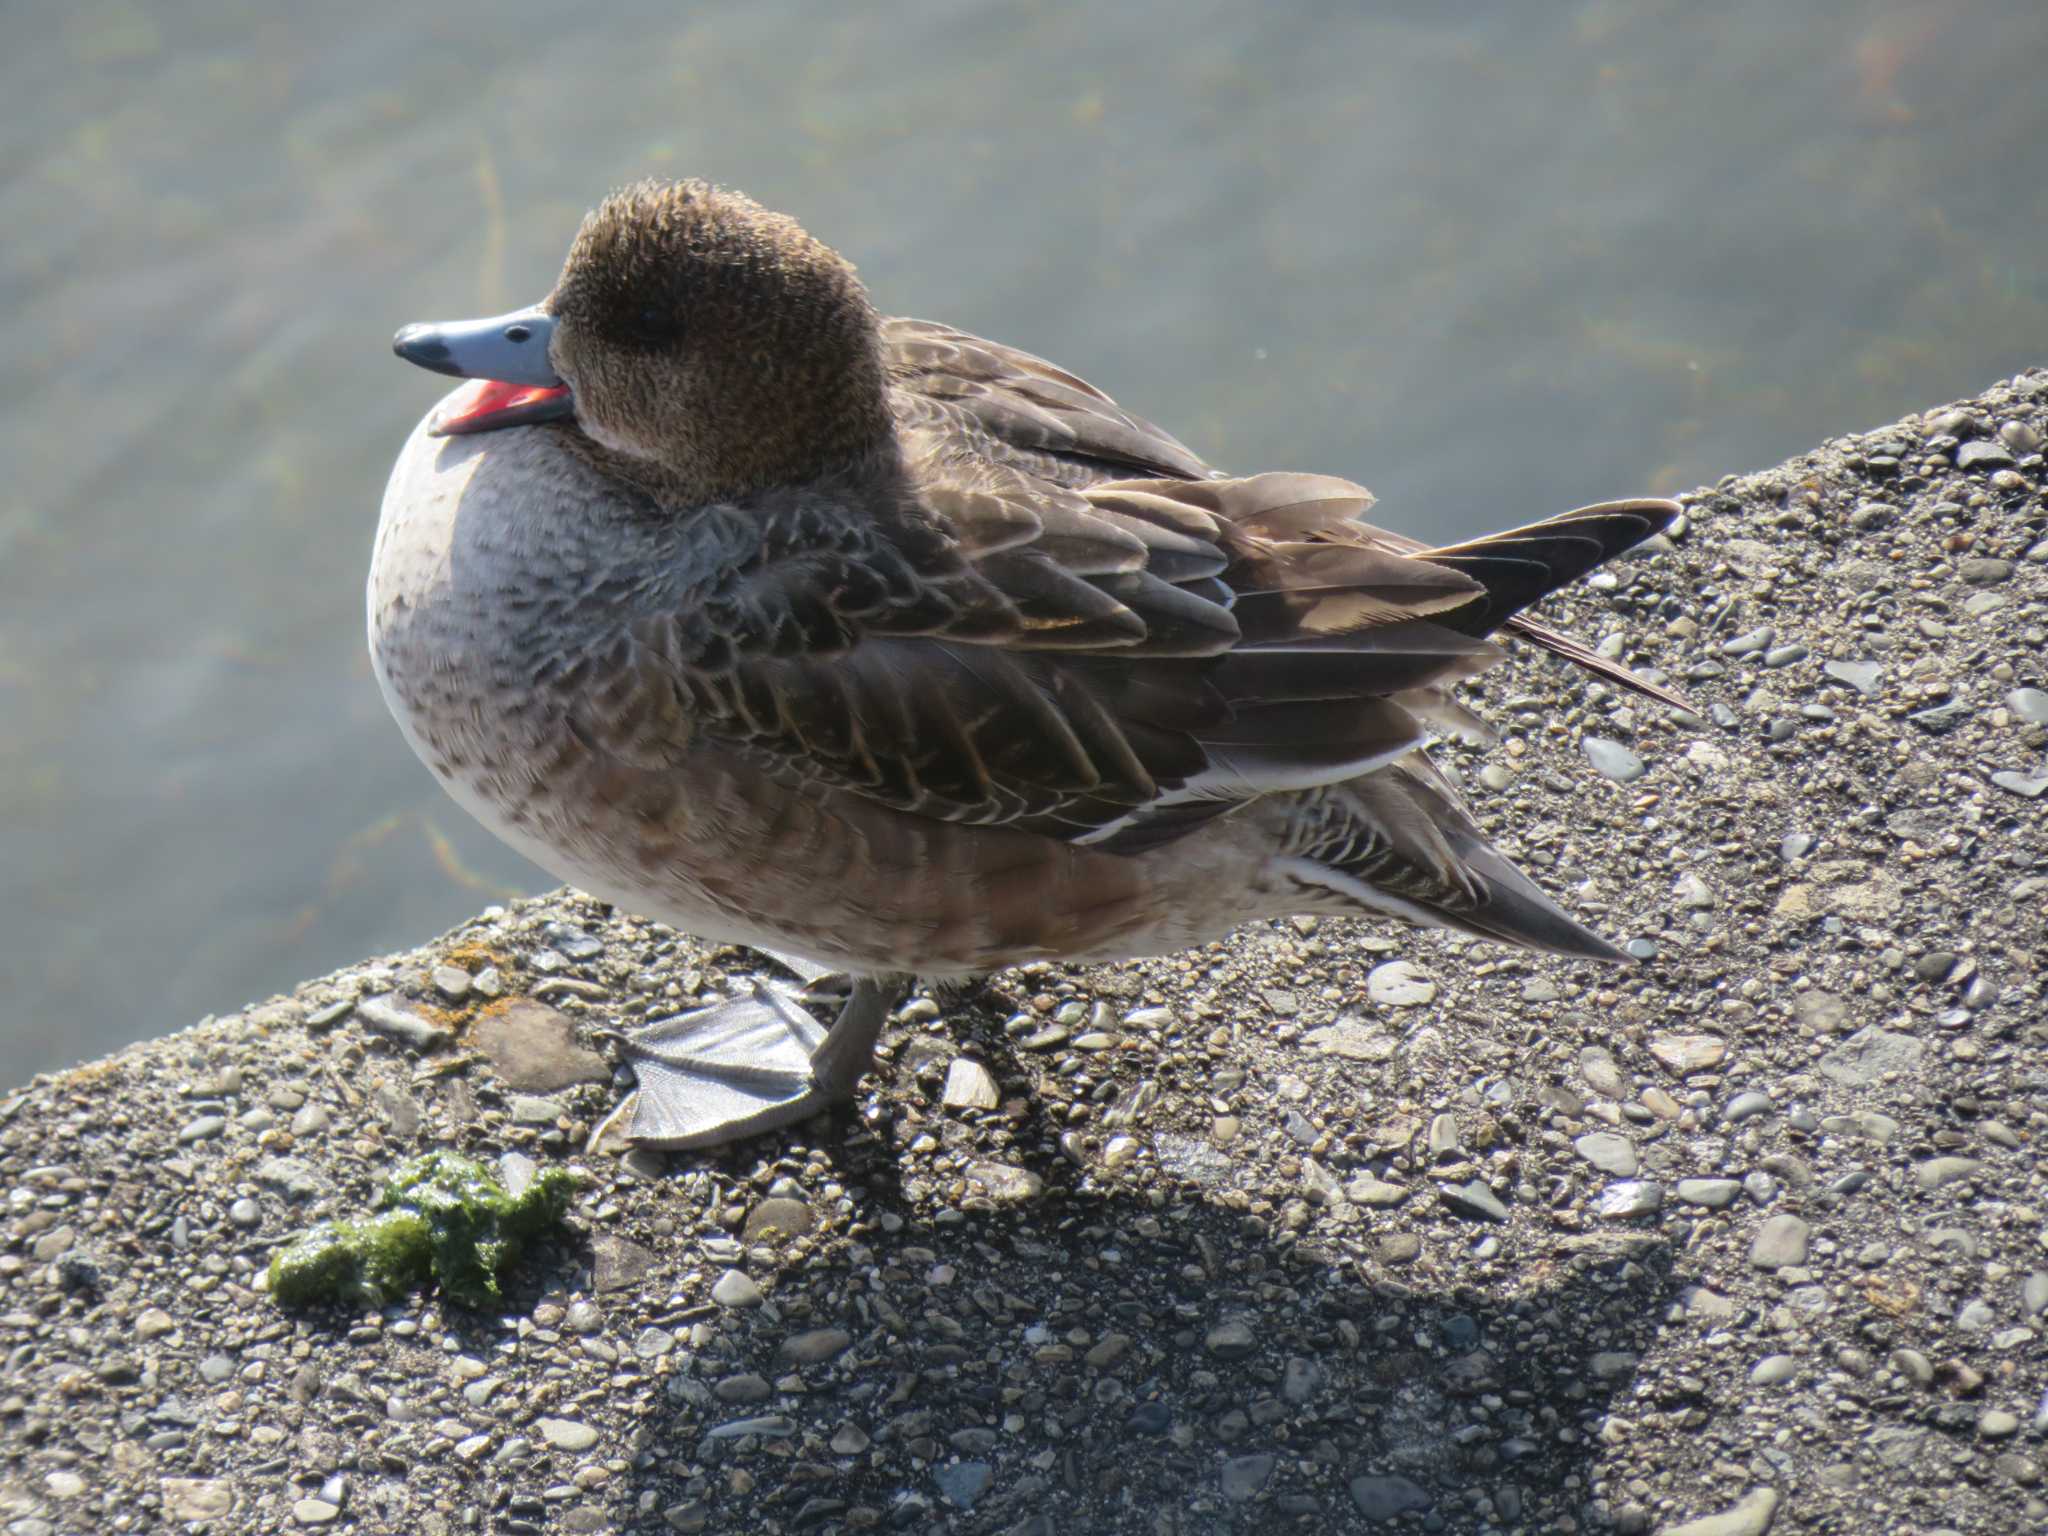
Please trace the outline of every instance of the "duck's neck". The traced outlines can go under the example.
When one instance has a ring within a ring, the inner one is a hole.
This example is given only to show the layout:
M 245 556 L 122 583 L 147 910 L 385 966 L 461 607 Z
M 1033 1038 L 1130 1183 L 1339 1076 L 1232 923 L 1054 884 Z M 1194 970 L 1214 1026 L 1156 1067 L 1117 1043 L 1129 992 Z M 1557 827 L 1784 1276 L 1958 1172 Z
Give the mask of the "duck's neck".
M 679 464 L 621 451 L 598 442 L 570 422 L 544 429 L 559 432 L 563 448 L 606 480 L 638 493 L 638 498 L 675 514 L 713 505 L 743 505 L 786 492 L 820 488 L 838 499 L 853 497 L 892 509 L 905 497 L 908 477 L 892 426 L 867 442 L 855 442 L 835 452 L 780 456 L 751 473 L 707 472 L 695 463 Z

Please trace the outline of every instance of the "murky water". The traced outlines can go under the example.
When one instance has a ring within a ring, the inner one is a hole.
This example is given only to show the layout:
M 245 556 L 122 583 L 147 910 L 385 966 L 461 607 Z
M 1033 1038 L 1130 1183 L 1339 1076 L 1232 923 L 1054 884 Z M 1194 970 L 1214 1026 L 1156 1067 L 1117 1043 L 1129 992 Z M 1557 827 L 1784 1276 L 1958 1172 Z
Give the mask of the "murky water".
M 858 261 L 884 309 L 940 318 L 1050 354 L 1231 467 L 1332 470 L 1371 483 L 1389 524 L 1448 536 L 1620 494 L 1684 488 L 1956 395 L 2048 355 L 2046 10 L 2038 0 L 1845 0 L 1382 6 L 900 4 L 863 18 L 837 6 L 613 4 L 588 12 L 533 0 L 283 8 L 262 3 L 86 4 L 10 8 L 0 58 L 0 847 L 0 1085 L 238 1003 L 363 954 L 419 940 L 498 895 L 547 883 L 448 806 L 387 721 L 364 658 L 360 590 L 385 467 L 438 385 L 387 353 L 400 321 L 494 312 L 543 294 L 581 211 L 611 185 L 646 173 L 710 174 L 791 211 Z

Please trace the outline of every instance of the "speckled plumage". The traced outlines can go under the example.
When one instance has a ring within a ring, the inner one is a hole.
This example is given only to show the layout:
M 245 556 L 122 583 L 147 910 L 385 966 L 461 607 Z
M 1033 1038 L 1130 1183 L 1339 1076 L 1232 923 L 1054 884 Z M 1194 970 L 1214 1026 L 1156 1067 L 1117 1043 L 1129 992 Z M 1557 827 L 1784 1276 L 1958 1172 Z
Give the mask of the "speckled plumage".
M 371 649 L 387 699 L 417 751 L 466 808 L 539 863 L 594 894 L 703 936 L 790 952 L 858 974 L 966 975 L 1033 958 L 1092 959 L 1178 949 L 1252 919 L 1301 912 L 1373 914 L 1447 925 L 1536 949 L 1616 957 L 1489 848 L 1422 751 L 1432 727 L 1469 727 L 1447 687 L 1498 659 L 1486 636 L 1503 627 L 1649 693 L 1658 691 L 1518 615 L 1523 606 L 1660 528 L 1677 509 L 1661 501 L 1622 502 L 1437 551 L 1358 521 L 1372 497 L 1353 483 L 1312 474 L 1227 477 L 1081 380 L 1024 353 L 926 322 L 875 318 L 845 263 L 790 224 L 729 193 L 690 184 L 632 189 L 594 214 L 554 295 L 555 355 L 580 419 L 447 440 L 415 431 L 388 487 L 368 591 Z M 638 340 L 623 333 L 658 306 L 677 313 Z M 775 311 L 783 290 L 805 325 Z

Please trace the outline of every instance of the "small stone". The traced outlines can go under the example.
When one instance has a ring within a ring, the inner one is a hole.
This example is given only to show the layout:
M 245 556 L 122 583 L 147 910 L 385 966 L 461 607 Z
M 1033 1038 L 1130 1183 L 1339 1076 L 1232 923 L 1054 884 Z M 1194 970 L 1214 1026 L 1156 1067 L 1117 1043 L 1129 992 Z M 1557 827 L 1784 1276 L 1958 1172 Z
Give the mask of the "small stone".
M 634 1338 L 633 1349 L 636 1356 L 645 1359 L 659 1358 L 673 1350 L 677 1342 L 675 1334 L 659 1326 L 648 1325 Z
M 190 1144 L 210 1139 L 220 1134 L 226 1126 L 226 1119 L 221 1114 L 199 1116 L 184 1125 L 177 1133 L 177 1141 L 181 1144 Z
M 1218 1359 L 1232 1361 L 1245 1358 L 1254 1353 L 1257 1347 L 1257 1337 L 1249 1324 L 1240 1319 L 1230 1319 L 1219 1324 L 1209 1330 L 1205 1338 L 1205 1348 Z
M 2009 709 L 2022 720 L 2030 724 L 2048 726 L 2048 692 L 2035 688 L 2023 687 L 2015 689 L 2008 694 L 2006 702 Z
M 1771 1526 L 1780 1501 L 1777 1491 L 1767 1487 L 1752 1490 L 1732 1506 L 1715 1514 L 1660 1528 L 1657 1536 L 1764 1536 Z
M 1806 1258 L 1810 1229 L 1805 1220 L 1790 1214 L 1778 1214 L 1766 1220 L 1754 1240 L 1750 1256 L 1751 1263 L 1759 1268 L 1771 1270 L 1803 1264 Z
M 1582 738 L 1581 745 L 1584 754 L 1596 771 L 1612 780 L 1623 783 L 1632 782 L 1642 777 L 1646 770 L 1644 763 L 1637 755 L 1618 742 L 1603 737 L 1587 736 Z
M 604 1056 L 579 1044 L 571 1017 L 541 1002 L 520 998 L 484 1008 L 468 1031 L 467 1043 L 483 1053 L 506 1088 L 525 1093 L 554 1093 L 581 1082 L 608 1083 L 612 1068 Z
M 355 1015 L 371 1032 L 393 1040 L 413 1050 L 423 1052 L 435 1050 L 453 1038 L 452 1030 L 423 1017 L 402 1003 L 394 992 L 361 999 L 356 1005 Z
M 943 1497 L 954 1506 L 963 1510 L 970 1509 L 986 1492 L 993 1482 L 993 1469 L 989 1463 L 980 1460 L 944 1464 L 934 1471 L 933 1479 Z
M 766 1400 L 774 1393 L 770 1383 L 758 1373 L 746 1372 L 727 1376 L 714 1383 L 713 1392 L 720 1402 L 738 1405 L 755 1404 Z
M 1636 1146 L 1625 1136 L 1611 1132 L 1593 1132 L 1578 1137 L 1573 1144 L 1575 1151 L 1600 1171 L 1616 1178 L 1629 1179 L 1636 1174 L 1640 1165 Z
M 1803 660 L 1810 654 L 1808 647 L 1803 644 L 1794 643 L 1774 648 L 1766 652 L 1761 660 L 1766 669 L 1776 669 L 1791 665 Z
M 1433 1157 L 1441 1158 L 1457 1152 L 1460 1147 L 1460 1133 L 1456 1116 L 1448 1112 L 1442 1112 L 1432 1117 L 1427 1129 L 1426 1140 L 1429 1151 Z
M 1603 1192 L 1597 1207 L 1598 1213 L 1603 1219 L 1632 1219 L 1655 1214 L 1662 1208 L 1664 1186 L 1657 1180 L 1630 1181 L 1616 1182 Z
M 1361 1175 L 1343 1186 L 1342 1194 L 1352 1204 L 1383 1208 L 1397 1205 L 1409 1198 L 1410 1192 L 1406 1187 L 1366 1175 Z
M 1439 1187 L 1438 1195 L 1443 1204 L 1454 1213 L 1468 1218 L 1496 1222 L 1505 1222 L 1510 1218 L 1507 1209 L 1482 1180 L 1475 1179 L 1462 1185 Z
M 1993 1409 L 1986 1412 L 1978 1419 L 1977 1432 L 1985 1438 L 2000 1439 L 2016 1434 L 2020 1426 L 2020 1419 L 2009 1411 Z
M 556 1099 L 524 1093 L 510 1095 L 508 1107 L 514 1124 L 551 1128 L 563 1114 L 562 1106 Z
M 1954 451 L 1957 468 L 1965 471 L 2009 469 L 2017 462 L 2012 452 L 2003 443 L 1987 438 L 1978 438 L 1962 444 Z
M 1915 1177 L 1921 1189 L 1930 1192 L 1954 1181 L 1972 1176 L 1981 1168 L 1980 1160 L 1959 1156 L 1940 1156 L 1918 1163 L 1915 1167 Z
M 1790 1379 L 1797 1372 L 1797 1360 L 1793 1356 L 1785 1354 L 1772 1354 L 1761 1359 L 1749 1374 L 1751 1384 L 1762 1385 L 1774 1385 Z
M 992 1110 L 1000 1105 L 1000 1094 L 997 1082 L 985 1066 L 969 1057 L 961 1056 L 950 1063 L 941 1101 L 947 1108 Z
M 749 1308 L 760 1304 L 765 1298 L 760 1286 L 743 1272 L 736 1269 L 727 1269 L 712 1286 L 712 1299 L 721 1306 L 731 1309 Z
M 2022 1286 L 2022 1298 L 2025 1309 L 2031 1315 L 2048 1314 L 2048 1271 L 2036 1270 L 2029 1274 Z
M 1723 1111 L 1723 1119 L 1733 1124 L 1771 1112 L 1776 1107 L 1768 1094 L 1758 1091 L 1747 1091 L 1733 1099 Z
M 431 981 L 437 992 L 446 1000 L 452 1003 L 459 1003 L 469 995 L 473 984 L 473 979 L 469 972 L 453 964 L 444 964 L 434 968 L 431 974 Z
M 547 1444 L 555 1449 L 574 1454 L 586 1451 L 596 1444 L 599 1438 L 597 1430 L 582 1421 L 544 1417 L 537 1420 L 535 1427 Z
M 1388 1264 L 1404 1264 L 1412 1262 L 1421 1254 L 1421 1240 L 1419 1234 L 1411 1232 L 1385 1233 L 1376 1240 L 1374 1251 L 1380 1262 Z
M 1938 982 L 1946 978 L 1956 964 L 1957 958 L 1955 953 L 1948 951 L 1931 951 L 1914 962 L 1913 969 L 1916 976 L 1923 981 Z
M 144 1340 L 152 1339 L 175 1330 L 176 1322 L 168 1312 L 160 1308 L 150 1307 L 137 1315 L 134 1326 L 137 1337 Z
M 1719 906 L 1719 897 L 1699 875 L 1687 872 L 1676 882 L 1674 897 L 1677 906 L 1683 910 L 1702 911 L 1712 910 Z
M 841 1422 L 835 1430 L 829 1443 L 835 1454 L 843 1456 L 854 1456 L 863 1453 L 872 1444 L 872 1438 L 862 1426 L 850 1419 Z
M 1713 1209 L 1725 1208 L 1733 1203 L 1741 1194 L 1741 1185 L 1737 1180 L 1725 1178 L 1689 1178 L 1677 1181 L 1675 1189 L 1678 1198 L 1683 1202 Z
M 232 1484 L 226 1478 L 200 1478 L 166 1477 L 159 1484 L 164 1516 L 172 1522 L 204 1521 L 224 1518 L 233 1512 L 235 1500 Z
M 1726 1057 L 1728 1049 L 1726 1042 L 1714 1036 L 1698 1034 L 1672 1034 L 1652 1037 L 1648 1044 L 1651 1054 L 1670 1071 L 1680 1075 L 1711 1069 Z
M 341 1510 L 338 1505 L 323 1499 L 310 1497 L 297 1500 L 292 1507 L 295 1520 L 302 1525 L 312 1526 L 328 1524 L 340 1516 Z
M 1034 1201 L 1042 1195 L 1044 1188 L 1043 1180 L 1035 1173 L 1011 1165 L 989 1162 L 970 1163 L 965 1170 L 966 1179 L 989 1199 L 998 1204 L 1021 1204 Z
M 1410 962 L 1398 961 L 1375 966 L 1367 975 L 1367 990 L 1371 1000 L 1385 1007 L 1401 1007 L 1427 1004 L 1437 996 L 1437 986 L 1420 967 Z
M 801 1366 L 821 1363 L 836 1357 L 851 1346 L 852 1335 L 844 1329 L 827 1327 L 802 1332 L 785 1339 L 778 1349 L 778 1358 L 786 1363 Z
M 290 1123 L 289 1129 L 294 1138 L 303 1139 L 314 1136 L 326 1130 L 331 1125 L 331 1116 L 326 1107 L 317 1103 L 307 1103 L 295 1113 Z
M 1618 1098 L 1623 1096 L 1627 1089 L 1627 1081 L 1619 1070 L 1608 1049 L 1598 1046 L 1587 1046 L 1580 1051 L 1578 1062 L 1581 1077 L 1597 1092 L 1609 1097 Z
M 1881 663 L 1831 660 L 1823 664 L 1823 673 L 1830 678 L 1847 684 L 1865 697 L 1875 695 L 1884 670 Z
M 1889 1358 L 1891 1365 L 1918 1387 L 1926 1387 L 1933 1383 L 1935 1375 L 1934 1366 L 1927 1356 L 1920 1351 L 1908 1348 L 1900 1348 L 1893 1351 Z
M 805 1200 L 785 1196 L 765 1198 L 749 1213 L 742 1231 L 743 1240 L 750 1244 L 784 1241 L 804 1235 L 816 1225 L 816 1214 Z
M 1312 1401 L 1321 1391 L 1327 1379 L 1327 1372 L 1319 1362 L 1300 1356 L 1291 1356 L 1286 1363 L 1282 1383 L 1282 1397 L 1290 1403 L 1301 1405 Z
M 1380 1062 L 1389 1059 L 1398 1049 L 1398 1039 L 1355 1020 L 1341 1020 L 1309 1031 L 1302 1036 L 1303 1043 L 1319 1051 L 1347 1059 L 1369 1062 Z
M 2036 799 L 2048 792 L 2048 774 L 2029 776 L 2011 771 L 1999 771 L 1990 775 L 1991 781 L 1995 786 L 2008 792 L 2029 799 Z
M 1220 1485 L 1223 1496 L 1235 1502 L 1243 1502 L 1256 1496 L 1270 1478 L 1277 1464 L 1277 1456 L 1271 1453 L 1260 1453 L 1226 1459 L 1220 1470 Z
M 1820 1059 L 1819 1069 L 1823 1074 L 1844 1087 L 1872 1087 L 1891 1072 L 1909 1080 L 1918 1070 L 1925 1051 L 1925 1044 L 1915 1037 L 1882 1030 L 1873 1025 L 1857 1031 Z
M 1406 1512 L 1427 1509 L 1432 1502 L 1425 1490 L 1407 1478 L 1395 1475 L 1370 1475 L 1353 1478 L 1349 1485 L 1350 1494 L 1358 1510 L 1367 1520 L 1377 1523 L 1391 1522 Z
M 629 1288 L 653 1270 L 659 1261 L 654 1251 L 625 1239 L 607 1234 L 591 1238 L 593 1288 L 601 1293 Z M 576 1308 L 571 1307 L 571 1314 L 575 1316 Z

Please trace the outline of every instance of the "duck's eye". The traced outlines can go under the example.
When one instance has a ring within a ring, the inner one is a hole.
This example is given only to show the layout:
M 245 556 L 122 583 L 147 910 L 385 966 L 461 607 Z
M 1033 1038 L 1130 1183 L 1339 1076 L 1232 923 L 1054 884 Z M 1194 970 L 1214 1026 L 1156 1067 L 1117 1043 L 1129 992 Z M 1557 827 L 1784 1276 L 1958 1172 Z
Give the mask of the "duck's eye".
M 641 325 L 650 330 L 668 329 L 670 318 L 660 306 L 647 305 L 640 310 L 638 318 Z

